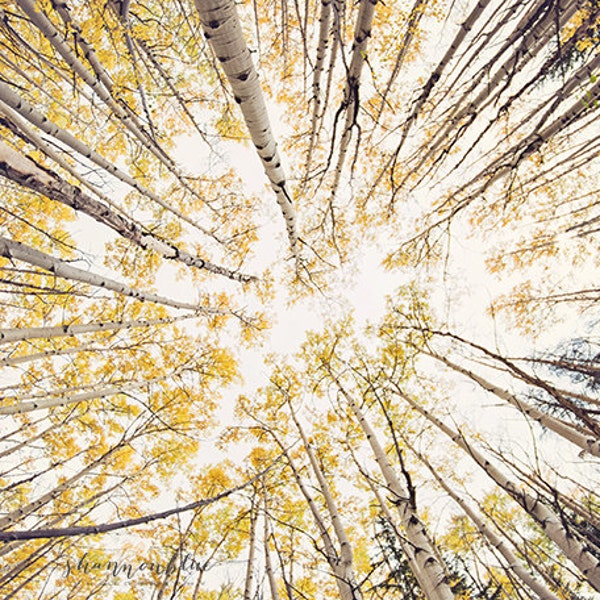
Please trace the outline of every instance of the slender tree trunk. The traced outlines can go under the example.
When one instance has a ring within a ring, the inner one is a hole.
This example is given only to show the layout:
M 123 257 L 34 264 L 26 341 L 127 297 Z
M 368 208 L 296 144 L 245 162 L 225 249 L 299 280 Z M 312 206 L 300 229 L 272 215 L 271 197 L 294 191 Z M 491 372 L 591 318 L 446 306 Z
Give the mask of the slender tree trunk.
M 412 547 L 418 566 L 418 572 L 414 575 L 422 582 L 423 591 L 429 600 L 452 600 L 454 596 L 446 580 L 446 575 L 423 525 L 410 501 L 410 496 L 396 475 L 383 449 L 379 443 L 375 433 L 362 411 L 334 374 L 329 371 L 338 388 L 348 403 L 366 437 L 389 490 L 394 496 L 393 502 L 396 506 L 408 540 Z
M 145 230 L 134 222 L 119 214 L 48 170 L 43 169 L 28 158 L 20 154 L 0 140 L 0 175 L 87 215 L 98 222 L 110 228 L 121 236 L 142 248 L 151 250 L 168 259 L 176 260 L 188 266 L 206 270 L 212 273 L 243 282 L 248 282 L 256 278 L 228 269 L 191 254 Z
M 420 453 L 405 439 L 404 441 L 410 449 L 428 469 L 442 488 L 462 509 L 475 525 L 481 534 L 493 548 L 497 550 L 507 562 L 506 568 L 519 580 L 527 586 L 543 600 L 560 600 L 557 595 L 552 592 L 535 578 L 525 567 L 508 546 L 493 530 L 477 512 L 460 496 L 454 490 L 430 463 L 425 456 Z
M 145 196 L 208 236 L 214 237 L 210 231 L 166 201 L 157 194 L 147 188 L 70 133 L 57 125 L 39 111 L 31 104 L 14 92 L 11 87 L 0 80 L 0 100 L 10 107 L 19 115 L 52 137 L 58 140 L 103 169 L 114 177 L 127 184 Z
M 269 542 L 272 535 L 270 528 L 266 490 L 265 486 L 263 484 L 263 519 L 264 521 L 263 540 L 265 556 L 265 568 L 269 584 L 271 600 L 279 600 L 279 595 L 269 547 Z
M 139 517 L 117 522 L 90 526 L 75 526 L 57 529 L 44 528 L 29 530 L 22 530 L 0 531 L 0 541 L 10 541 L 91 535 L 123 529 L 150 522 L 197 509 L 217 502 L 253 484 L 270 470 L 280 459 L 279 457 L 268 467 L 251 479 L 237 486 L 228 489 L 214 496 L 195 501 L 186 505 Z M 97 462 L 104 459 L 118 447 L 114 447 L 102 457 L 50 492 L 26 507 L 27 515 L 68 487 L 75 481 L 97 466 Z M 0 520 L 0 529 L 4 529 L 13 522 L 17 522 L 24 516 L 21 509 Z
M 296 228 L 296 218 L 292 200 L 286 188 L 286 178 L 269 121 L 267 110 L 254 65 L 249 51 L 244 40 L 234 0 L 195 0 L 195 4 L 201 19 L 205 36 L 221 64 L 234 93 L 236 101 L 240 106 L 248 129 L 285 219 L 290 247 L 293 257 L 298 259 L 298 240 Z
M 72 337 L 83 334 L 104 331 L 117 331 L 125 329 L 142 328 L 164 325 L 187 319 L 197 317 L 197 312 L 176 317 L 142 320 L 138 320 L 115 322 L 100 322 L 84 324 L 77 324 L 43 327 L 21 328 L 12 328 L 0 330 L 0 344 L 37 339 L 48 339 L 60 337 Z
M 555 543 L 579 570 L 594 589 L 600 592 L 600 560 L 590 553 L 585 546 L 572 535 L 565 527 L 560 518 L 538 499 L 523 491 L 519 485 L 512 481 L 491 464 L 484 456 L 469 444 L 461 434 L 454 431 L 447 426 L 403 392 L 396 383 L 392 381 L 396 393 L 412 407 L 442 431 L 469 455 L 474 459 L 476 463 L 532 517 L 536 520 L 550 540 Z
M 0 236 L 0 256 L 10 259 L 16 259 L 41 268 L 58 277 L 88 284 L 101 289 L 107 289 L 121 295 L 133 298 L 139 301 L 146 301 L 172 307 L 202 312 L 210 312 L 211 310 L 195 304 L 179 301 L 134 289 L 120 282 L 72 266 L 61 260 L 19 242 L 16 242 Z
M 468 377 L 477 383 L 484 389 L 492 393 L 521 411 L 521 412 L 580 448 L 596 457 L 600 457 L 600 440 L 595 438 L 591 433 L 588 435 L 583 435 L 573 428 L 556 419 L 524 401 L 517 398 L 505 390 L 493 384 L 471 371 L 456 364 L 445 357 L 437 354 L 430 354 L 435 358 L 445 364 L 452 369 Z
M 255 499 L 253 499 L 250 514 L 250 521 L 249 542 L 247 563 L 243 599 L 246 600 L 252 600 L 252 592 L 254 584 L 255 554 L 256 554 L 256 537 L 257 533 L 256 528 L 258 516 L 258 511 L 255 505 Z
M 340 550 L 336 573 L 340 579 L 342 600 L 360 600 L 362 596 L 356 582 L 353 565 L 353 549 L 342 522 L 341 516 L 328 484 L 317 460 L 311 445 L 296 415 L 290 400 L 288 399 L 288 405 L 292 418 L 301 437 L 313 471 L 319 484 L 319 488 L 324 497 L 335 534 L 339 544 Z
M 316 504 L 315 500 L 303 480 L 288 451 L 285 450 L 286 459 L 291 469 L 297 484 L 308 505 L 314 520 L 324 547 L 324 554 L 335 578 L 338 589 L 342 600 L 348 600 L 348 598 L 352 598 L 351 594 L 352 590 L 344 578 L 346 574 L 342 572 L 339 567 L 341 559 L 334 545 L 325 523 L 325 520 Z M 283 445 L 276 439 L 279 446 L 283 449 Z
M 411 571 L 414 576 L 421 591 L 424 591 L 429 583 L 426 577 L 421 573 L 421 569 L 415 555 L 415 549 L 406 538 L 402 535 L 390 510 L 380 490 L 381 486 L 376 484 L 372 476 L 360 465 L 356 456 L 353 450 L 349 448 L 354 462 L 375 496 L 383 514 L 393 530 L 396 538 L 408 562 Z
M 173 377 L 175 373 L 170 374 L 137 382 L 130 382 L 98 389 L 93 389 L 79 394 L 69 395 L 67 392 L 59 390 L 48 394 L 49 396 L 53 394 L 58 397 L 41 397 L 30 400 L 21 400 L 13 404 L 0 406 L 0 415 L 11 415 L 27 413 L 32 411 L 48 409 L 58 406 L 64 406 L 81 402 L 94 400 L 120 394 L 128 394 L 155 383 L 167 380 Z M 11 401 L 12 398 L 4 399 Z

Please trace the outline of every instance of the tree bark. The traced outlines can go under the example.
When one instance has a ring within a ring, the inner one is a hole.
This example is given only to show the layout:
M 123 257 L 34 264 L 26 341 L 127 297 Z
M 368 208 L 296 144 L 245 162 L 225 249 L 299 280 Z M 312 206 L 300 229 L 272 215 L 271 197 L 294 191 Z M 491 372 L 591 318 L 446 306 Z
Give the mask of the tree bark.
M 151 250 L 168 259 L 176 260 L 188 266 L 206 270 L 212 273 L 243 282 L 255 280 L 257 278 L 225 268 L 193 255 L 143 229 L 136 223 L 117 213 L 110 208 L 88 195 L 80 189 L 61 179 L 54 173 L 42 168 L 27 157 L 20 154 L 0 140 L 0 174 L 17 183 L 85 214 L 119 234 L 141 248 Z
M 413 408 L 442 431 L 470 456 L 485 472 L 492 479 L 503 489 L 533 518 L 537 521 L 549 539 L 553 541 L 579 570 L 594 589 L 600 592 L 600 560 L 590 553 L 585 546 L 576 539 L 565 527 L 560 518 L 538 499 L 523 491 L 520 486 L 507 477 L 479 452 L 468 443 L 464 437 L 447 426 L 403 392 L 395 382 L 391 382 L 397 394 Z
M 362 411 L 337 378 L 330 372 L 331 376 L 352 410 L 362 429 L 373 452 L 376 461 L 390 491 L 394 495 L 393 502 L 396 506 L 408 540 L 412 547 L 419 571 L 415 576 L 423 585 L 423 591 L 429 600 L 452 600 L 454 596 L 446 580 L 446 575 L 423 525 L 410 501 L 410 496 L 396 475 L 383 449 L 379 443 L 375 433 Z
M 16 242 L 0 236 L 0 255 L 11 260 L 19 260 L 41 268 L 61 278 L 82 282 L 101 289 L 106 289 L 121 295 L 133 298 L 142 302 L 146 301 L 171 307 L 202 312 L 212 312 L 199 305 L 179 301 L 134 289 L 120 282 L 71 266 L 63 261 L 19 242 Z
M 252 58 L 244 40 L 236 8 L 233 0 L 195 0 L 195 4 L 201 19 L 205 36 L 219 61 L 232 88 L 236 101 L 240 106 L 245 122 L 283 214 L 286 224 L 290 248 L 294 258 L 298 259 L 298 238 L 296 228 L 296 218 L 292 200 L 286 188 L 286 178 L 269 121 L 268 114 Z

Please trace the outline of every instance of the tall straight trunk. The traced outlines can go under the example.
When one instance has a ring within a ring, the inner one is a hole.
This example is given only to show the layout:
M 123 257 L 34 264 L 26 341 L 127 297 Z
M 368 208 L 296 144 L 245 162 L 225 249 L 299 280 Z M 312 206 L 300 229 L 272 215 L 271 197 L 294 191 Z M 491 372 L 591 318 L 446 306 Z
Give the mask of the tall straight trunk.
M 71 48 L 62 34 L 32 0 L 16 0 L 18 5 L 60 55 L 73 72 L 86 83 L 124 126 L 130 131 L 144 148 L 151 153 L 177 178 L 180 185 L 202 202 L 203 199 L 188 183 L 176 164 L 160 146 L 152 134 L 145 130 L 136 113 L 124 102 L 115 100 L 112 95 L 112 83 L 109 76 L 99 62 L 93 50 L 82 37 L 81 30 L 77 25 L 67 21 L 67 25 L 73 33 L 75 41 L 81 46 L 90 64 L 95 70 L 93 75 L 86 67 Z M 70 17 L 64 1 L 59 3 L 59 13 L 70 21 Z M 129 40 L 127 30 L 124 37 Z
M 73 337 L 83 334 L 104 331 L 117 331 L 126 329 L 150 327 L 168 324 L 187 319 L 196 317 L 198 313 L 182 315 L 177 317 L 142 320 L 123 321 L 109 322 L 111 321 L 82 324 L 78 324 L 42 327 L 18 328 L 14 328 L 0 329 L 0 344 L 37 339 L 50 339 L 60 337 Z
M 110 93 L 112 85 L 108 76 L 97 60 L 94 52 L 83 40 L 80 30 L 76 27 L 72 29 L 76 41 L 83 42 L 83 49 L 87 51 L 87 58 L 91 65 L 95 65 L 98 70 L 93 75 L 80 60 L 61 33 L 33 0 L 15 0 L 21 9 L 60 55 L 66 63 L 95 93 L 110 110 L 148 150 L 152 152 L 163 162 L 166 158 L 163 152 L 158 149 L 155 142 L 149 134 L 145 132 L 132 111 L 126 111 L 122 105 L 116 102 Z M 63 15 L 69 12 L 63 9 Z
M 269 547 L 269 542 L 272 535 L 269 518 L 268 509 L 266 489 L 263 481 L 263 487 L 262 491 L 263 499 L 263 523 L 264 527 L 263 532 L 263 539 L 265 558 L 265 569 L 267 576 L 271 598 L 271 600 L 279 600 L 279 595 Z
M 71 266 L 66 262 L 21 243 L 0 236 L 0 255 L 11 260 L 16 259 L 41 268 L 58 277 L 70 280 L 82 282 L 101 289 L 107 289 L 121 295 L 135 299 L 142 302 L 146 301 L 172 307 L 203 312 L 205 310 L 202 306 L 175 300 L 135 289 L 115 280 Z
M 542 600 L 561 600 L 543 584 L 537 580 L 531 572 L 527 570 L 520 559 L 516 556 L 505 542 L 497 535 L 480 514 L 479 514 L 458 494 L 452 488 L 424 456 L 415 449 L 408 441 L 403 441 L 428 469 L 445 492 L 455 501 L 474 524 L 492 548 L 496 549 L 506 561 L 506 567 L 516 578 L 522 582 Z
M 20 414 L 83 402 L 103 398 L 120 394 L 128 394 L 157 382 L 163 381 L 173 377 L 174 373 L 170 373 L 169 375 L 148 379 L 138 382 L 125 383 L 119 385 L 96 389 L 68 396 L 68 392 L 59 390 L 47 395 L 56 397 L 41 397 L 30 400 L 20 400 L 14 404 L 0 406 L 0 415 L 11 415 Z M 4 398 L 3 401 L 9 401 L 13 398 Z
M 322 103 L 321 77 L 325 67 L 326 52 L 330 37 L 331 6 L 332 0 L 321 0 L 321 10 L 319 20 L 319 38 L 317 47 L 316 58 L 313 75 L 312 90 L 312 100 L 313 104 L 312 111 L 310 138 L 306 161 L 306 179 L 309 177 L 313 153 L 318 131 L 318 124 L 321 117 Z
M 36 421 L 24 423 L 15 431 L 6 434 L 0 439 L 0 443 L 8 443 L 9 441 L 13 444 L 4 450 L 0 451 L 0 460 L 8 456 L 30 444 L 42 438 L 56 428 L 56 424 L 52 423 L 45 429 L 37 433 L 32 434 L 21 442 L 11 440 L 12 437 L 20 433 L 26 434 L 27 430 L 28 429 L 45 421 L 47 417 L 42 417 Z
M 327 508 L 340 549 L 337 572 L 344 584 L 342 599 L 360 600 L 362 596 L 356 582 L 353 566 L 353 551 L 351 543 L 344 528 L 337 504 L 334 499 L 329 485 L 320 467 L 311 445 L 296 415 L 290 400 L 288 398 L 288 405 L 292 418 L 301 437 L 314 474 L 319 484 L 319 488 L 325 500 Z
M 427 586 L 428 582 L 421 572 L 421 569 L 416 559 L 415 553 L 415 549 L 402 534 L 390 509 L 381 492 L 381 487 L 359 462 L 353 450 L 349 446 L 349 450 L 355 464 L 376 498 L 383 514 L 393 530 L 396 538 L 408 562 L 410 569 L 416 580 L 420 589 L 423 591 Z
M 99 500 L 103 497 L 110 497 L 110 495 L 124 484 L 128 477 L 123 477 L 121 481 L 105 489 L 98 492 L 89 498 L 81 500 L 73 505 L 70 505 L 70 513 L 63 514 L 43 520 L 46 527 L 51 527 L 59 523 L 74 514 L 78 514 L 78 520 L 82 517 L 76 512 L 88 505 L 89 511 L 93 510 Z M 5 556 L 9 554 L 27 542 L 23 540 L 5 542 L 0 548 L 0 557 Z
M 542 502 L 521 489 L 519 485 L 508 478 L 484 456 L 467 442 L 463 435 L 453 430 L 403 392 L 395 382 L 391 381 L 397 395 L 444 433 L 469 455 L 483 469 L 485 473 L 512 497 L 541 527 L 548 538 L 554 542 L 577 568 L 595 590 L 600 591 L 600 559 L 590 553 L 586 547 L 568 531 L 561 519 Z
M 426 0 L 415 0 L 405 26 L 405 32 L 399 49 L 396 58 L 395 63 L 384 90 L 379 101 L 380 103 L 374 118 L 374 123 L 379 124 L 379 120 L 384 109 L 388 103 L 387 98 L 390 92 L 391 88 L 403 66 L 409 48 L 417 32 L 417 28 L 421 19 L 424 14 L 427 3 Z
M 249 541 L 248 556 L 244 589 L 243 600 L 252 600 L 252 591 L 254 584 L 255 554 L 256 554 L 256 537 L 257 533 L 256 528 L 258 517 L 258 511 L 255 505 L 255 501 L 253 498 L 250 514 L 250 522 Z
M 234 0 L 194 0 L 201 20 L 204 34 L 220 63 L 233 91 L 236 101 L 240 106 L 247 127 L 283 214 L 286 224 L 290 248 L 294 258 L 298 258 L 298 241 L 295 212 L 291 198 L 286 187 L 286 178 L 271 127 L 258 76 L 244 39 Z
M 52 350 L 26 355 L 15 357 L 11 357 L 0 359 L 0 366 L 15 366 L 29 362 L 33 362 L 51 356 L 61 356 L 94 350 L 91 342 L 88 343 L 68 348 Z
M 596 457 L 600 457 L 600 440 L 591 434 L 585 435 L 566 424 L 545 413 L 539 409 L 516 397 L 507 391 L 495 385 L 471 371 L 454 363 L 444 356 L 436 354 L 430 354 L 435 358 L 454 370 L 466 376 L 477 383 L 483 388 L 515 407 L 521 412 L 580 448 Z
M 40 167 L 27 157 L 23 156 L 0 140 L 0 175 L 87 215 L 98 222 L 110 228 L 121 236 L 142 248 L 152 250 L 165 258 L 175 260 L 192 267 L 201 269 L 239 281 L 248 282 L 254 278 L 212 263 L 202 258 L 192 255 L 173 244 L 158 237 L 136 223 L 117 213 L 110 208 L 51 172 Z
M 454 596 L 446 580 L 446 574 L 430 539 L 411 502 L 410 495 L 396 475 L 382 447 L 377 440 L 376 434 L 360 408 L 333 373 L 329 371 L 339 390 L 348 403 L 367 439 L 382 474 L 390 491 L 394 497 L 393 502 L 396 506 L 409 543 L 413 548 L 419 571 L 415 575 L 422 584 L 424 592 L 428 600 L 452 600 Z
M 281 457 L 279 457 L 254 477 L 236 486 L 225 490 L 213 496 L 195 501 L 185 505 L 155 513 L 148 514 L 144 516 L 116 522 L 97 525 L 77 526 L 55 529 L 45 528 L 21 530 L 0 531 L 0 541 L 10 541 L 91 535 L 118 530 L 152 522 L 210 505 L 219 501 L 252 485 L 272 469 L 274 465 L 278 463 Z M 103 456 L 92 463 L 82 471 L 35 502 L 27 506 L 28 514 L 43 504 L 69 486 L 77 479 L 96 467 L 99 462 L 103 460 L 120 446 L 115 446 Z M 10 523 L 18 521 L 23 516 L 19 510 L 12 513 L 0 521 L 0 529 L 5 529 Z
M 299 471 L 289 453 L 284 447 L 279 440 L 275 437 L 276 442 L 284 451 L 288 464 L 291 469 L 299 489 L 306 501 L 324 546 L 324 555 L 331 569 L 336 582 L 341 599 L 346 600 L 352 598 L 350 586 L 345 582 L 344 575 L 339 568 L 341 560 L 340 556 L 327 529 L 325 519 L 321 513 L 311 493 L 302 478 Z
M 76 152 L 100 167 L 112 176 L 125 183 L 146 197 L 208 236 L 214 237 L 208 229 L 200 224 L 152 191 L 147 188 L 66 130 L 60 127 L 45 115 L 39 112 L 37 108 L 20 96 L 7 84 L 0 80 L 0 100 L 19 115 L 50 136 L 63 143 Z
M 460 27 L 444 56 L 435 68 L 430 75 L 428 80 L 423 87 L 420 95 L 415 102 L 410 115 L 403 126 L 401 139 L 395 151 L 395 155 L 398 155 L 410 131 L 411 127 L 416 121 L 420 114 L 422 108 L 428 99 L 434 87 L 439 81 L 443 73 L 463 42 L 468 33 L 471 31 L 474 25 L 484 12 L 491 0 L 479 0 Z
M 350 143 L 353 128 L 357 126 L 356 121 L 359 109 L 359 89 L 361 73 L 366 60 L 368 41 L 371 35 L 371 29 L 376 5 L 378 0 L 361 0 L 355 27 L 351 61 L 346 74 L 346 83 L 343 94 L 342 111 L 344 122 L 336 166 L 334 174 L 334 180 L 331 187 L 331 198 L 335 196 L 339 185 L 344 166 L 346 154 Z
M 18 509 L 11 511 L 0 517 L 0 530 L 3 530 L 12 525 L 19 522 L 30 514 L 47 504 L 63 492 L 71 487 L 86 475 L 95 469 L 112 454 L 122 446 L 118 443 L 101 456 L 51 490 L 41 495 L 37 499 L 19 507 Z M 10 539 L 12 538 L 0 537 L 0 539 Z M 4 531 L 0 535 L 4 535 Z

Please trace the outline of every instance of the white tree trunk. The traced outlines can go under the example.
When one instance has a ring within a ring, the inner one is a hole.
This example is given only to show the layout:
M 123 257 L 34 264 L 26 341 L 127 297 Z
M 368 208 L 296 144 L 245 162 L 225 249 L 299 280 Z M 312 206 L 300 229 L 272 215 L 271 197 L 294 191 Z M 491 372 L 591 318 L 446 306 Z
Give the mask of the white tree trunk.
M 357 467 L 374 494 L 385 517 L 393 529 L 397 540 L 408 561 L 410 569 L 416 580 L 421 590 L 425 589 L 428 584 L 428 580 L 426 580 L 421 572 L 419 565 L 416 559 L 414 549 L 407 539 L 401 533 L 387 503 L 384 499 L 380 490 L 383 486 L 372 477 L 360 464 L 351 447 L 348 448 Z
M 313 106 L 311 122 L 311 131 L 306 163 L 306 175 L 309 176 L 310 167 L 318 130 L 318 123 L 321 117 L 321 110 L 322 104 L 321 93 L 321 77 L 325 67 L 326 52 L 330 36 L 331 6 L 332 0 L 321 0 L 321 11 L 319 21 L 319 39 L 317 47 L 316 60 L 314 68 L 312 88 L 312 98 Z
M 263 529 L 265 560 L 265 569 L 269 583 L 269 587 L 271 596 L 271 600 L 279 600 L 279 595 L 269 547 L 269 541 L 272 534 L 270 529 L 268 511 L 266 488 L 263 483 L 263 509 L 264 531 Z
M 245 600 L 252 600 L 252 590 L 254 583 L 254 568 L 256 544 L 256 525 L 258 517 L 258 512 L 255 507 L 253 502 L 250 515 L 249 550 L 243 598 Z
M 55 397 L 39 397 L 32 400 L 20 401 L 14 404 L 0 406 L 0 415 L 12 415 L 25 413 L 52 408 L 58 406 L 64 406 L 120 394 L 127 394 L 145 387 L 151 384 L 168 379 L 172 377 L 172 373 L 167 376 L 153 378 L 138 382 L 134 382 L 116 386 L 109 386 L 104 388 L 84 392 L 70 396 L 66 395 L 70 390 L 53 392 L 46 395 Z M 1 401 L 5 402 L 13 399 L 4 397 Z
M 116 331 L 124 329 L 147 327 L 171 323 L 195 317 L 195 313 L 177 317 L 157 319 L 124 321 L 118 322 L 99 322 L 95 323 L 66 325 L 43 327 L 21 328 L 11 328 L 0 330 L 0 344 L 18 341 L 37 339 L 48 339 L 58 337 L 73 337 L 77 335 L 102 331 Z
M 17 0 L 18 5 L 62 57 L 66 63 L 94 92 L 126 128 L 136 137 L 138 141 L 175 175 L 180 185 L 202 202 L 203 199 L 188 183 L 176 164 L 159 145 L 152 135 L 145 130 L 134 111 L 124 103 L 117 102 L 112 95 L 112 83 L 108 74 L 99 62 L 91 46 L 84 40 L 78 27 L 70 21 L 70 15 L 64 1 L 57 4 L 57 11 L 65 17 L 76 41 L 82 49 L 90 65 L 95 69 L 95 74 L 91 73 L 72 50 L 64 37 L 43 12 L 32 0 Z
M 14 110 L 21 116 L 44 132 L 65 144 L 109 173 L 116 178 L 130 186 L 203 233 L 207 235 L 212 236 L 210 231 L 161 198 L 157 194 L 146 188 L 130 176 L 67 131 L 61 128 L 41 113 L 32 105 L 13 91 L 11 87 L 0 80 L 0 100 Z
M 332 571 L 342 600 L 346 600 L 352 597 L 350 588 L 343 578 L 345 576 L 338 567 L 340 558 L 327 529 L 324 518 L 321 514 L 312 495 L 302 479 L 299 472 L 291 458 L 288 452 L 284 450 L 286 458 L 294 475 L 297 484 L 309 507 L 323 543 L 325 556 Z M 277 440 L 280 447 L 284 447 Z
M 361 73 L 365 62 L 368 40 L 370 36 L 375 7 L 377 0 L 361 0 L 355 28 L 351 62 L 346 77 L 346 83 L 343 96 L 344 122 L 337 163 L 335 168 L 334 181 L 331 188 L 332 201 L 338 189 L 353 128 L 356 124 L 356 120 L 358 112 L 358 92 Z
M 65 490 L 69 488 L 88 473 L 94 471 L 102 461 L 106 460 L 110 455 L 118 449 L 122 445 L 117 445 L 110 449 L 100 457 L 92 462 L 81 470 L 51 490 L 43 494 L 35 500 L 12 511 L 0 518 L 0 531 L 20 521 L 49 502 L 54 498 L 58 496 Z
M 409 494 L 398 478 L 377 438 L 375 433 L 362 411 L 343 387 L 337 378 L 330 372 L 340 390 L 356 417 L 370 445 L 377 463 L 390 491 L 394 495 L 393 502 L 397 508 L 408 540 L 413 548 L 419 572 L 414 575 L 420 583 L 428 600 L 452 600 L 454 597 L 446 580 L 446 575 L 423 525 L 411 504 Z
M 130 297 L 142 302 L 146 301 L 172 307 L 202 312 L 205 310 L 202 306 L 170 299 L 158 295 L 137 290 L 122 283 L 72 266 L 60 260 L 26 245 L 0 236 L 0 255 L 11 260 L 16 259 L 41 268 L 61 278 L 82 282 L 101 289 L 107 289 L 124 296 Z
M 565 555 L 579 570 L 594 589 L 600 592 L 600 560 L 588 551 L 585 545 L 580 542 L 565 528 L 560 518 L 538 499 L 525 492 L 519 485 L 508 478 L 486 458 L 468 443 L 463 435 L 454 431 L 408 396 L 392 381 L 399 396 L 418 412 L 442 431 L 469 455 L 486 473 L 493 480 L 513 498 L 532 517 L 537 521 L 547 536 L 551 540 L 562 550 Z
M 166 157 L 157 147 L 154 141 L 143 129 L 137 119 L 132 116 L 131 111 L 125 111 L 112 97 L 110 93 L 110 79 L 98 61 L 91 47 L 87 46 L 87 59 L 101 70 L 92 75 L 71 49 L 66 40 L 44 13 L 32 0 L 16 0 L 17 4 L 61 56 L 69 67 L 87 84 L 108 107 L 126 126 L 146 148 L 157 156 L 161 161 L 165 161 Z M 75 38 L 82 40 L 80 31 L 74 28 Z
M 591 435 L 583 435 L 568 425 L 556 419 L 524 401 L 517 398 L 505 390 L 495 385 L 469 370 L 462 367 L 454 363 L 445 357 L 435 354 L 431 355 L 454 370 L 468 377 L 477 383 L 484 389 L 490 392 L 515 407 L 523 413 L 577 446 L 595 456 L 600 458 L 600 441 Z
M 324 475 L 319 465 L 310 443 L 297 417 L 289 399 L 288 404 L 294 422 L 301 437 L 313 471 L 319 484 L 319 489 L 323 495 L 336 537 L 340 548 L 339 557 L 337 564 L 336 575 L 340 578 L 339 582 L 342 600 L 360 600 L 362 596 L 357 585 L 353 567 L 353 550 L 349 539 L 344 528 L 338 508 Z
M 499 552 L 507 562 L 506 568 L 512 572 L 517 579 L 521 581 L 543 600 L 561 600 L 542 583 L 538 581 L 532 573 L 526 569 L 522 562 L 512 551 L 506 543 L 502 540 L 476 511 L 446 483 L 445 479 L 435 470 L 428 460 L 405 440 L 411 450 L 426 466 L 446 493 L 458 504 L 475 525 L 483 537 L 487 540 L 489 544 Z
M 44 170 L 31 160 L 0 141 L 0 174 L 51 199 L 62 203 L 89 216 L 101 224 L 105 225 L 143 249 L 149 249 L 168 259 L 176 260 L 188 266 L 198 268 L 239 281 L 247 282 L 255 278 L 220 266 L 190 254 L 144 230 L 138 224 L 115 212 L 109 207 L 96 200 L 51 172 Z
M 243 36 L 234 0 L 195 0 L 195 4 L 201 19 L 205 36 L 222 66 L 234 93 L 236 102 L 240 105 L 246 125 L 276 196 L 286 222 L 289 243 L 294 258 L 298 257 L 298 242 L 295 212 L 291 198 L 286 188 L 286 179 L 270 124 L 266 107 L 255 67 Z

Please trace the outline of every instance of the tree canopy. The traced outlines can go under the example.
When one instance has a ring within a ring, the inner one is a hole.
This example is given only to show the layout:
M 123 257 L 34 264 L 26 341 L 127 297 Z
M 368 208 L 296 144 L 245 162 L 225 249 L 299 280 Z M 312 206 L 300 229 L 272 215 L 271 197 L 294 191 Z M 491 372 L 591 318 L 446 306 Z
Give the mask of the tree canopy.
M 600 172 L 600 6 L 596 0 L 320 1 L 0 0 L 0 540 L 0 598 L 218 599 L 517 599 L 588 600 L 600 594 L 600 407 L 599 272 Z

